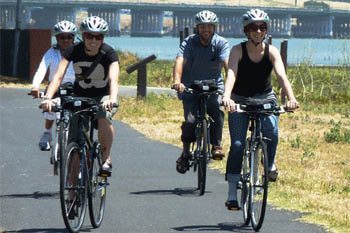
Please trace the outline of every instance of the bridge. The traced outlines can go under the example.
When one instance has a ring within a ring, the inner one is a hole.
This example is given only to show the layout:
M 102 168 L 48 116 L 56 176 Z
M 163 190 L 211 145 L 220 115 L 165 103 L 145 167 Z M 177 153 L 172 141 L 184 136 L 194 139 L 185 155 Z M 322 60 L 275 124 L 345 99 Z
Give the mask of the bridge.
M 96 15 L 105 19 L 108 23 L 110 27 L 110 36 L 116 36 L 120 35 L 121 29 L 121 15 L 125 12 L 129 12 L 131 19 L 130 36 L 162 36 L 168 33 L 174 36 L 178 36 L 179 32 L 186 27 L 193 28 L 194 24 L 194 16 L 199 10 L 208 9 L 214 11 L 219 16 L 219 25 L 217 29 L 218 33 L 226 37 L 243 37 L 241 25 L 241 15 L 251 7 L 243 6 L 213 5 L 181 4 L 147 3 L 123 2 L 115 0 L 27 0 L 21 0 L 20 23 L 20 29 L 37 28 L 50 28 L 57 22 L 64 19 L 77 23 L 77 14 L 82 11 L 87 12 L 87 15 Z M 269 34 L 275 37 L 316 38 L 350 38 L 350 9 L 342 10 L 313 9 L 292 7 L 288 8 L 258 7 L 264 10 L 270 15 L 271 21 L 269 27 Z M 16 23 L 16 0 L 0 0 L 0 29 L 10 29 L 15 28 Z M 170 30 L 164 26 L 164 18 L 170 16 L 172 22 Z

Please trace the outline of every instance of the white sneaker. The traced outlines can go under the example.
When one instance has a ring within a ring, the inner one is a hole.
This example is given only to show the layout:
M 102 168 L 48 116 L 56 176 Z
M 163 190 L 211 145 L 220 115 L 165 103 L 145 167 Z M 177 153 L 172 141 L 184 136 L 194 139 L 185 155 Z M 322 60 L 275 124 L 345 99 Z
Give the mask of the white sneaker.
M 40 150 L 45 151 L 49 151 L 51 147 L 51 142 L 52 138 L 50 133 L 46 132 L 44 132 L 40 139 L 39 144 L 39 146 Z
M 112 170 L 112 165 L 111 163 L 106 161 L 105 163 L 104 161 L 104 163 L 100 169 L 100 175 L 105 176 L 109 176 L 107 177 L 111 176 Z

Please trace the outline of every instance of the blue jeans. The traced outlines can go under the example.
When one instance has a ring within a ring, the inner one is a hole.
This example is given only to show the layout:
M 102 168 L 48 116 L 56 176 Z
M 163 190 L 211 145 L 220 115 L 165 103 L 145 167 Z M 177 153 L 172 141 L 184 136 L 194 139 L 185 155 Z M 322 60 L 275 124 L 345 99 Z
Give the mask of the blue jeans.
M 247 135 L 247 131 L 249 122 L 249 118 L 247 114 L 234 112 L 229 114 L 228 119 L 231 143 L 229 154 L 227 161 L 226 168 L 226 173 L 237 174 L 241 174 L 243 154 Z M 263 136 L 268 138 L 272 140 L 267 140 L 268 165 L 270 170 L 274 162 L 278 141 L 278 117 L 274 115 L 269 116 L 265 116 L 261 118 L 262 126 L 262 130 Z
M 184 143 L 190 143 L 195 141 L 195 117 L 199 106 L 198 101 L 198 96 L 186 93 L 182 93 L 181 98 L 183 104 L 184 112 L 184 117 L 185 121 L 182 126 L 182 133 L 181 138 Z M 221 96 L 217 95 L 211 95 L 208 100 L 207 105 L 207 109 L 208 115 L 212 118 L 214 122 L 211 122 L 210 133 L 210 138 L 211 144 L 217 146 L 221 146 L 223 126 L 224 122 L 224 114 L 223 107 L 219 106 Z

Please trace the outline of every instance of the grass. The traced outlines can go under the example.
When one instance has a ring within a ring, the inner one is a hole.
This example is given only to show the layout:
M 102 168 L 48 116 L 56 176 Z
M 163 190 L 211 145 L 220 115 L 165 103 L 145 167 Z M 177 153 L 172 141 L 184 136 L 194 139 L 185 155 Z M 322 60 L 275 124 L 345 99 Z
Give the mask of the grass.
M 270 185 L 269 202 L 278 208 L 300 211 L 306 213 L 301 220 L 307 222 L 322 225 L 331 232 L 349 232 L 350 222 L 349 210 L 350 206 L 350 159 L 348 155 L 350 148 L 350 143 L 340 140 L 328 143 L 324 135 L 332 131 L 334 127 L 334 121 L 341 122 L 342 128 L 334 134 L 340 135 L 350 129 L 350 115 L 321 113 L 326 112 L 334 106 L 328 104 L 315 112 L 302 108 L 293 114 L 280 116 L 280 141 L 277 154 L 277 165 L 280 171 L 279 181 Z M 150 95 L 143 101 L 132 98 L 121 98 L 121 107 L 116 119 L 123 121 L 150 138 L 172 144 L 180 147 L 180 125 L 183 120 L 181 102 L 173 97 Z M 227 122 L 225 121 L 223 137 L 224 150 L 228 153 L 229 145 L 229 136 Z M 226 160 L 218 162 L 212 162 L 210 167 L 224 173 L 225 171 Z

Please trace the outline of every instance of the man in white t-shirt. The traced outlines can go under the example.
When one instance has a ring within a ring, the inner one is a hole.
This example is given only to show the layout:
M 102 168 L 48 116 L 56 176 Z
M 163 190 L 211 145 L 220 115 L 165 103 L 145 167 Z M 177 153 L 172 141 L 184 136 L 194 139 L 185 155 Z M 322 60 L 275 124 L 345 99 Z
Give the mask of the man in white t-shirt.
M 54 46 L 47 50 L 42 59 L 33 79 L 32 85 L 31 94 L 34 98 L 39 98 L 39 93 L 40 85 L 45 77 L 48 69 L 49 71 L 48 81 L 51 82 L 54 75 L 58 67 L 58 65 L 62 57 L 62 52 L 69 47 L 74 44 L 74 38 L 76 34 L 77 30 L 76 26 L 71 22 L 63 20 L 54 25 L 52 33 L 56 38 L 57 42 Z M 55 118 L 55 113 L 49 112 L 44 112 L 45 122 L 44 131 L 40 139 L 39 144 L 39 148 L 44 151 L 50 150 L 51 146 L 52 132 L 52 128 Z M 69 82 L 74 83 L 75 75 L 72 64 L 69 64 L 69 66 L 62 82 L 65 83 Z

